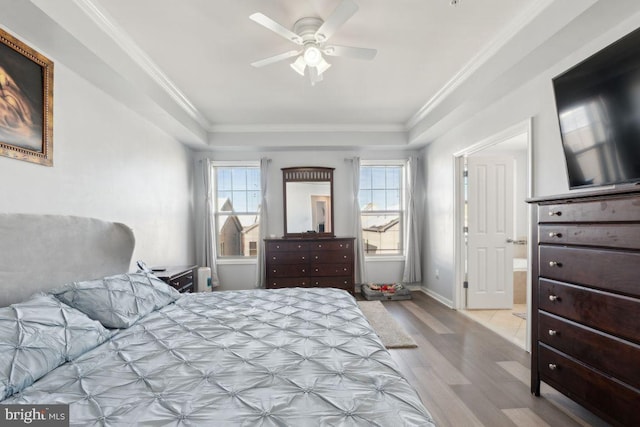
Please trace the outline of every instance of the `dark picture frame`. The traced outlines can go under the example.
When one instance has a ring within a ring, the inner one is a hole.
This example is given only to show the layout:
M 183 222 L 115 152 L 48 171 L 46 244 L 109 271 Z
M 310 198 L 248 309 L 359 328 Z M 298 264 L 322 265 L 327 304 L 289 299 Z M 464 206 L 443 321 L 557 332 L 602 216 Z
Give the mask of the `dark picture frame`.
M 0 155 L 47 166 L 53 166 L 53 62 L 0 28 Z

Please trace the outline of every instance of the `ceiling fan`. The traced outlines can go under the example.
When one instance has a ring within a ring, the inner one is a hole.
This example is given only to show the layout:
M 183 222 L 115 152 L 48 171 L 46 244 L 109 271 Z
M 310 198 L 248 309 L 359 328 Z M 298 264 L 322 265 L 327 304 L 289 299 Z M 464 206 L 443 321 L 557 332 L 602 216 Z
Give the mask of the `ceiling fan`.
M 323 55 L 348 57 L 357 59 L 372 60 L 376 55 L 378 50 L 366 48 L 326 44 L 330 37 L 358 10 L 358 6 L 351 0 L 343 0 L 325 21 L 316 17 L 305 17 L 298 20 L 294 25 L 292 31 L 288 29 L 261 13 L 254 13 L 249 18 L 259 24 L 292 42 L 300 46 L 300 48 L 286 52 L 251 63 L 251 65 L 258 68 L 297 56 L 296 60 L 290 64 L 295 71 L 303 76 L 308 72 L 312 86 L 322 80 L 322 75 L 331 65 L 325 59 Z

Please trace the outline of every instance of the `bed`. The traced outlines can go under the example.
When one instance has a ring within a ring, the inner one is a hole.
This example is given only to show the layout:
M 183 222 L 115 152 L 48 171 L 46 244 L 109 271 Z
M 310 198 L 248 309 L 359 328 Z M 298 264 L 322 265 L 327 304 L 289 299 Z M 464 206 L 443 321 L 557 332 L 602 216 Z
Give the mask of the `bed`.
M 71 425 L 106 425 L 339 426 L 433 426 L 433 421 L 413 388 L 409 385 L 348 292 L 336 289 L 285 289 L 179 294 L 149 273 L 127 273 L 134 244 L 133 233 L 125 225 L 78 217 L 0 214 L 0 339 L 0 396 L 2 405 L 69 404 Z M 38 234 L 47 231 L 46 243 Z

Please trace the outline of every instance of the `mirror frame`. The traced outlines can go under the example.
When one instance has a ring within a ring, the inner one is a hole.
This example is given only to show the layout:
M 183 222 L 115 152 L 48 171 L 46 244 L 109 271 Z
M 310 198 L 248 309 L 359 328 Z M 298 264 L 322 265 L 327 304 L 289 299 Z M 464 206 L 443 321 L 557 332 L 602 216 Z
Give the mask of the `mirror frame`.
M 335 227 L 334 221 L 333 174 L 334 168 L 324 167 L 290 167 L 286 168 L 282 168 L 283 176 L 283 192 L 284 224 L 284 238 L 321 237 L 335 237 L 334 231 Z M 287 182 L 329 182 L 330 186 L 330 216 L 331 230 L 327 232 L 294 232 L 290 233 L 287 228 Z

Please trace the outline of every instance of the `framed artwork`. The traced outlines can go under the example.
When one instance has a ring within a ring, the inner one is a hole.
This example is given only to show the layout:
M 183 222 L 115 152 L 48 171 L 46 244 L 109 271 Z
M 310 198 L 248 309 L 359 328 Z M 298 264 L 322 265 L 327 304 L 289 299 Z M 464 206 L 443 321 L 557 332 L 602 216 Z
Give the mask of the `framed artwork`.
M 0 29 L 0 155 L 48 166 L 53 166 L 53 62 L 11 35 Z

